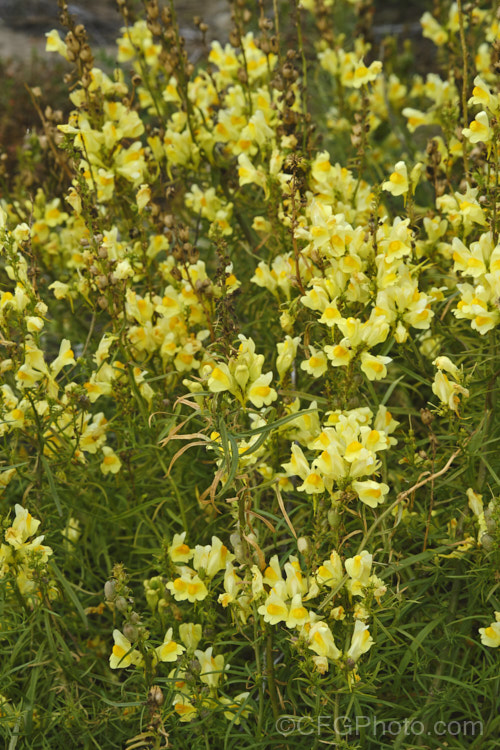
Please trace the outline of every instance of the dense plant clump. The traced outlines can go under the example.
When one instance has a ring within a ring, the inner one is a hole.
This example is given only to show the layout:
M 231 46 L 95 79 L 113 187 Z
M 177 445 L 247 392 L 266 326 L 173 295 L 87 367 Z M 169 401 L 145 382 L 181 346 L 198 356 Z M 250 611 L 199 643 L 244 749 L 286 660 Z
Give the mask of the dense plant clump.
M 9 747 L 195 748 L 490 748 L 498 734 L 500 615 L 500 488 L 498 382 L 500 375 L 500 18 L 496 2 L 439 2 L 421 18 L 423 32 L 437 47 L 433 73 L 415 74 L 410 49 L 390 38 L 374 46 L 370 4 L 362 0 L 304 0 L 299 4 L 234 1 L 229 43 L 206 42 L 208 26 L 196 18 L 201 56 L 191 63 L 172 8 L 148 0 L 139 16 L 120 0 L 123 25 L 114 66 L 97 67 L 84 29 L 60 2 L 63 30 L 47 34 L 47 48 L 66 58 L 70 115 L 51 108 L 38 88 L 30 91 L 43 125 L 20 150 L 16 169 L 3 170 L 0 204 L 1 675 L 0 732 Z

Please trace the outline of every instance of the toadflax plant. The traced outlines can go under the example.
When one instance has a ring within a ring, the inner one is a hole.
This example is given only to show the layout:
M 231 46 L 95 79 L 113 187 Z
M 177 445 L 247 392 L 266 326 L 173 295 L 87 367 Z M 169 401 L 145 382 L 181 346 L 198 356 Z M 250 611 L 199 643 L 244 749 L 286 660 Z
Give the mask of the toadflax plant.
M 47 33 L 47 48 L 67 61 L 68 104 L 65 114 L 46 107 L 41 90 L 31 91 L 42 127 L 19 154 L 20 174 L 30 164 L 34 175 L 29 184 L 4 171 L 0 197 L 0 479 L 2 531 L 0 550 L 0 731 L 10 747 L 195 748 L 436 748 L 491 747 L 498 732 L 500 488 L 498 398 L 500 305 L 499 173 L 500 51 L 498 3 L 438 3 L 421 18 L 422 32 L 437 48 L 422 67 L 408 46 L 373 29 L 370 4 L 362 0 L 232 1 L 229 41 L 208 41 L 208 25 L 198 17 L 196 55 L 188 51 L 172 4 L 117 2 L 123 21 L 115 58 L 97 65 L 85 31 L 60 0 L 61 29 Z

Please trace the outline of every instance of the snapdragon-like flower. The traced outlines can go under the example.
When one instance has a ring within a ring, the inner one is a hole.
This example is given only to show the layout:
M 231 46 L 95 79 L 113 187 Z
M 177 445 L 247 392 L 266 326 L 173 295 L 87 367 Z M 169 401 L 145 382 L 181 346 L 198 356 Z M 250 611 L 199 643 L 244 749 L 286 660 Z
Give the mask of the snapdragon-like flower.
M 367 625 L 357 618 L 355 624 L 350 647 L 347 652 L 347 657 L 356 662 L 362 654 L 366 653 L 370 649 L 374 642 Z
M 470 392 L 458 382 L 455 382 L 460 379 L 460 372 L 447 357 L 438 357 L 433 363 L 438 369 L 433 381 L 432 390 L 442 403 L 457 414 L 460 404 L 460 397 L 468 398 Z M 451 381 L 446 372 L 453 378 Z
M 265 603 L 258 608 L 259 614 L 263 615 L 265 622 L 275 625 L 282 621 L 285 622 L 289 616 L 289 610 L 285 601 L 286 595 L 286 589 L 283 583 L 281 587 L 278 583 L 271 591 Z
M 182 623 L 179 627 L 179 633 L 181 641 L 189 652 L 194 652 L 196 649 L 202 637 L 202 625 L 189 622 L 187 623 Z
M 379 483 L 372 480 L 366 480 L 364 481 L 353 481 L 351 486 L 358 496 L 361 501 L 373 508 L 384 502 L 386 496 L 389 491 L 389 487 L 384 483 Z
M 205 684 L 212 688 L 216 688 L 218 685 L 223 675 L 225 663 L 224 656 L 222 655 L 213 656 L 213 647 L 209 647 L 205 651 L 197 650 L 195 651 L 195 655 L 199 662 L 201 668 L 200 673 L 200 680 Z
M 487 628 L 479 628 L 479 632 L 481 637 L 481 641 L 486 647 L 496 648 L 500 647 L 500 612 L 495 612 L 495 622 L 492 622 Z
M 345 561 L 345 568 L 350 578 L 349 585 L 351 592 L 355 595 L 362 595 L 364 588 L 370 583 L 370 575 L 372 564 L 372 555 L 364 549 L 361 553 Z
M 423 36 L 430 39 L 438 46 L 443 46 L 448 40 L 448 33 L 431 14 L 431 13 L 427 11 L 422 16 L 420 20 Z
M 474 120 L 470 123 L 469 128 L 464 128 L 462 132 L 465 137 L 473 144 L 480 142 L 488 143 L 492 140 L 494 133 L 493 129 L 490 126 L 488 115 L 485 111 L 482 111 L 476 115 Z
M 180 571 L 181 575 L 166 584 L 167 589 L 172 593 L 176 601 L 191 601 L 189 602 L 202 601 L 208 595 L 208 591 L 204 583 L 194 571 L 187 567 L 183 567 Z
M 169 628 L 166 633 L 162 644 L 155 649 L 158 659 L 163 662 L 171 662 L 176 661 L 178 656 L 182 654 L 186 649 L 185 647 L 177 643 L 172 639 L 173 633 L 173 628 Z
M 131 666 L 141 666 L 143 662 L 142 656 L 138 650 L 133 648 L 129 640 L 117 629 L 113 630 L 114 645 L 109 659 L 110 669 L 125 668 Z
M 489 85 L 479 76 L 474 77 L 474 87 L 472 92 L 472 96 L 469 100 L 469 104 L 479 105 L 486 108 L 494 114 L 498 112 L 500 105 L 499 99 L 497 95 L 492 93 Z
M 277 392 L 270 385 L 272 378 L 272 372 L 262 373 L 262 366 L 264 362 L 264 357 L 255 353 L 255 345 L 252 339 L 247 339 L 244 335 L 239 335 L 240 341 L 237 357 L 231 359 L 228 364 L 220 362 L 207 370 L 207 388 L 214 393 L 229 392 L 244 403 L 248 400 L 257 408 L 270 405 L 277 397 Z
M 354 61 L 351 69 L 345 72 L 342 78 L 343 84 L 357 89 L 368 83 L 373 82 L 382 71 L 382 62 L 378 61 L 374 61 L 367 67 L 362 60 Z
M 174 534 L 172 542 L 168 549 L 168 554 L 173 563 L 185 563 L 190 560 L 194 553 L 185 542 L 187 532 L 185 531 L 180 534 Z
M 100 467 L 103 474 L 107 474 L 110 473 L 115 474 L 119 472 L 121 468 L 121 462 L 119 458 L 110 446 L 103 446 L 102 450 L 104 457 Z
M 391 174 L 388 181 L 383 182 L 382 189 L 387 191 L 396 196 L 402 195 L 408 192 L 409 184 L 407 168 L 405 162 L 399 161 L 395 166 L 394 170 Z
M 307 634 L 309 649 L 319 656 L 328 658 L 333 661 L 337 660 L 341 657 L 342 653 L 335 643 L 333 635 L 326 622 L 322 621 L 318 621 L 311 625 Z
M 225 569 L 227 564 L 233 560 L 234 556 L 217 536 L 213 536 L 211 545 L 202 546 L 197 544 L 194 551 L 192 563 L 196 571 L 203 570 L 210 579 L 219 571 Z

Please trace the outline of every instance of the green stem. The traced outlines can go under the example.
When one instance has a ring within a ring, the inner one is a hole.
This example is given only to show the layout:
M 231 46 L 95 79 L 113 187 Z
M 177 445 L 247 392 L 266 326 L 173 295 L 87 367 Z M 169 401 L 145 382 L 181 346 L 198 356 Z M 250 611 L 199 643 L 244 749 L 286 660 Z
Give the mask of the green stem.
M 462 0 L 457 0 L 457 7 L 459 19 L 459 31 L 463 64 L 462 98 L 462 103 L 464 127 L 468 128 L 468 113 L 467 104 L 468 82 L 468 67 L 467 58 L 468 52 L 465 37 L 463 15 Z M 469 173 L 467 147 L 466 139 L 464 139 L 463 146 L 463 155 L 464 169 L 467 182 L 469 182 L 470 177 Z
M 262 728 L 264 712 L 264 688 L 261 670 L 261 657 L 259 641 L 259 633 L 257 625 L 259 621 L 259 617 L 254 606 L 254 642 L 253 646 L 255 657 L 255 663 L 258 670 L 259 670 L 256 675 L 256 682 L 258 682 L 259 702 L 257 728 L 257 738 L 262 737 Z
M 277 720 L 280 714 L 279 710 L 277 693 L 274 673 L 272 633 L 269 629 L 267 636 L 266 647 L 266 669 L 269 687 L 269 691 L 274 718 Z

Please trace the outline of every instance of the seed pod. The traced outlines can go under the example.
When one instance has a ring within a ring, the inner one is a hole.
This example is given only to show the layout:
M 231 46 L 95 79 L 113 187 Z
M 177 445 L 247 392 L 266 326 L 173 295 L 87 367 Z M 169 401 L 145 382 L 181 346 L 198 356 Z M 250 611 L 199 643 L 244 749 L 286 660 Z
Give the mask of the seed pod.
M 127 600 L 122 596 L 118 596 L 115 601 L 115 606 L 118 611 L 122 612 L 126 611 L 126 610 L 128 606 Z
M 106 275 L 102 274 L 97 277 L 96 282 L 97 286 L 101 289 L 107 288 L 108 284 L 108 279 Z
M 163 705 L 164 700 L 164 696 L 162 691 L 160 687 L 154 684 L 150 689 L 148 696 L 148 701 L 159 706 Z
M 114 600 L 116 596 L 116 579 L 111 579 L 105 582 L 104 589 L 104 595 L 107 600 L 110 601 Z
M 486 551 L 490 551 L 495 548 L 495 539 L 490 534 L 486 533 L 481 536 L 480 541 L 481 544 Z
M 427 426 L 431 424 L 434 420 L 434 416 L 429 409 L 423 407 L 420 411 L 422 423 Z
M 129 622 L 124 625 L 123 630 L 123 634 L 131 643 L 137 640 L 139 633 L 138 628 L 134 625 Z

